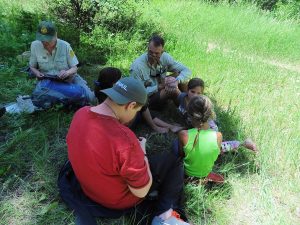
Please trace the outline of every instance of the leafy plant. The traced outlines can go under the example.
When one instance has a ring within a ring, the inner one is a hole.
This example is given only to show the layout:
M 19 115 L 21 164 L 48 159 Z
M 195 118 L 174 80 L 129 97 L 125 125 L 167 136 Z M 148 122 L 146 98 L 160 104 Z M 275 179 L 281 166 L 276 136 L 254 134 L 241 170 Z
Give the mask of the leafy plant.
M 34 39 L 36 26 L 39 20 L 43 15 L 38 13 L 33 13 L 32 11 L 26 10 L 17 5 L 10 8 L 6 7 L 3 2 L 0 5 L 0 50 L 1 54 L 0 57 L 12 57 L 25 51 L 28 50 L 31 42 Z

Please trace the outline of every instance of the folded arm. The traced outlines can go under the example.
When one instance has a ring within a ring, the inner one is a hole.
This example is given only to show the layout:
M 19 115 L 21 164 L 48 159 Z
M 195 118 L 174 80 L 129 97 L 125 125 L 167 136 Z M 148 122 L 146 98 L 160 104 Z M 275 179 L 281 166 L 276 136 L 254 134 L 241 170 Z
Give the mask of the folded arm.
M 168 62 L 168 70 L 172 72 L 176 72 L 180 74 L 176 77 L 176 80 L 181 83 L 182 82 L 187 81 L 191 76 L 191 72 L 187 67 L 180 63 L 176 61 L 170 56 L 169 55 Z

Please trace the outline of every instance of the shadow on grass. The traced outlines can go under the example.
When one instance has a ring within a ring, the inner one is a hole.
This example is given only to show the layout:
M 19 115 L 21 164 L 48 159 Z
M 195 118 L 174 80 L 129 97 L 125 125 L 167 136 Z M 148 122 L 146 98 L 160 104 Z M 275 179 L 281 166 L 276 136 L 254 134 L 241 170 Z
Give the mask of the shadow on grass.
M 210 183 L 204 186 L 189 184 L 185 186 L 186 204 L 186 208 L 191 220 L 195 224 L 205 224 L 214 220 L 214 214 L 211 203 L 219 200 L 217 199 L 225 200 L 230 198 L 233 192 L 232 186 L 226 181 L 226 177 L 237 173 L 240 176 L 246 176 L 249 174 L 257 172 L 257 169 L 254 162 L 255 155 L 250 151 L 242 147 L 240 147 L 237 152 L 231 152 L 226 154 L 220 155 L 214 167 L 214 172 L 221 173 L 225 178 L 225 183 L 221 185 L 217 185 Z M 215 109 L 217 116 L 217 121 L 219 126 L 219 130 L 223 135 L 223 140 L 237 140 L 242 142 L 246 137 L 243 131 L 242 120 L 235 115 L 235 110 L 230 108 L 225 110 L 215 104 Z M 170 132 L 167 134 L 159 134 L 153 133 L 151 129 L 144 124 L 141 124 L 136 128 L 135 133 L 139 136 L 144 136 L 147 140 L 147 154 L 155 154 L 164 151 L 170 151 L 172 141 L 178 136 Z M 179 115 L 175 106 L 170 101 L 168 106 L 161 112 L 159 118 L 168 122 L 180 124 L 184 126 L 184 121 Z M 217 102 L 212 99 L 214 103 Z
M 216 171 L 218 171 L 225 175 L 232 173 L 238 173 L 242 176 L 257 172 L 257 168 L 254 161 L 255 155 L 253 152 L 243 147 L 239 147 L 237 151 L 227 153 L 219 156 L 215 166 Z M 247 138 L 244 132 L 244 128 L 242 124 L 242 119 L 236 116 L 235 109 L 231 109 L 230 106 L 225 110 L 215 104 L 215 109 L 217 116 L 217 122 L 219 126 L 219 130 L 223 135 L 223 141 L 237 140 L 241 142 L 241 143 Z
M 32 209 L 32 222 L 36 221 L 40 224 L 70 224 L 74 219 L 71 211 L 67 210 L 65 206 L 60 200 L 56 185 L 56 181 L 59 169 L 67 158 L 65 138 L 73 113 L 67 114 L 59 109 L 55 108 L 48 111 L 40 112 L 32 115 L 10 116 L 5 115 L 0 122 L 0 181 L 3 185 L 1 189 L 0 199 L 1 203 L 0 210 L 6 214 L 2 221 L 9 223 L 10 219 L 18 215 L 19 207 L 8 212 L 5 206 L 21 196 L 30 196 L 35 200 L 24 206 L 25 211 L 30 208 Z M 217 186 L 193 186 L 189 184 L 185 186 L 186 202 L 186 207 L 190 217 L 195 224 L 200 224 L 209 222 L 214 220 L 214 213 L 210 202 L 217 202 L 217 199 L 229 199 L 233 190 L 229 183 Z M 239 174 L 243 176 L 257 171 L 253 160 L 253 156 L 241 147 L 239 153 L 231 153 L 222 155 L 217 161 L 214 171 L 221 173 L 227 177 L 233 174 Z M 245 137 L 241 121 L 235 114 L 234 109 L 229 108 L 225 110 L 216 105 L 215 108 L 217 114 L 220 131 L 223 133 L 224 140 L 243 140 Z M 172 133 L 164 134 L 160 134 L 154 133 L 147 125 L 141 124 L 135 130 L 137 136 L 144 136 L 147 140 L 147 150 L 148 154 L 154 154 L 164 151 L 170 151 L 171 143 L 178 136 Z M 185 124 L 180 117 L 174 105 L 171 102 L 166 109 L 158 117 L 171 123 Z M 89 67 L 86 71 L 82 68 L 80 72 L 89 83 L 96 79 L 101 67 L 97 65 L 92 72 Z M 109 225 L 118 224 L 128 224 L 128 218 L 123 217 L 117 220 L 108 220 L 100 219 L 98 224 L 105 224 Z

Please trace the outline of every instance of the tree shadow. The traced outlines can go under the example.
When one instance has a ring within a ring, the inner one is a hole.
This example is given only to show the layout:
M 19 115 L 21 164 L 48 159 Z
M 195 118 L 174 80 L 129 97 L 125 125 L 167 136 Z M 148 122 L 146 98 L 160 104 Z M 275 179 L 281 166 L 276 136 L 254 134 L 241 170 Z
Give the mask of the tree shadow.
M 242 176 L 246 176 L 250 174 L 257 173 L 258 169 L 255 164 L 255 155 L 250 151 L 241 146 L 237 152 L 230 152 L 219 156 L 213 169 L 214 172 L 222 174 L 225 179 L 225 183 L 221 185 L 211 183 L 201 186 L 197 185 L 193 187 L 189 184 L 185 186 L 186 202 L 186 209 L 193 222 L 194 221 L 205 224 L 210 221 L 214 221 L 214 214 L 210 203 L 204 198 L 211 199 L 213 198 L 226 200 L 231 198 L 233 192 L 233 188 L 229 182 L 226 182 L 226 178 L 233 175 Z M 242 142 L 246 137 L 242 123 L 242 119 L 237 116 L 234 108 L 229 107 L 225 109 L 221 107 L 217 104 L 215 99 L 211 98 L 214 104 L 219 130 L 223 135 L 223 140 L 237 140 Z M 147 140 L 147 154 L 155 154 L 164 151 L 170 151 L 172 142 L 178 136 L 170 132 L 167 134 L 158 134 L 153 132 L 145 123 L 141 123 L 134 131 L 139 136 L 144 136 Z M 159 118 L 170 123 L 176 123 L 184 126 L 185 124 L 183 119 L 179 114 L 177 109 L 173 103 L 169 102 L 165 108 L 161 112 L 157 113 Z M 197 205 L 196 209 L 193 205 Z
M 258 169 L 255 163 L 255 154 L 251 151 L 241 146 L 237 151 L 233 151 L 219 156 L 215 166 L 216 171 L 220 172 L 226 176 L 230 173 L 238 174 L 242 176 L 250 173 L 254 173 L 258 171 Z M 229 108 L 225 109 L 217 105 L 215 99 L 211 98 L 214 103 L 215 110 L 217 117 L 217 121 L 219 129 L 223 136 L 223 141 L 227 141 L 234 140 L 240 141 L 241 143 L 247 138 L 244 127 L 242 123 L 242 119 L 236 115 L 235 108 L 231 108 L 229 103 Z

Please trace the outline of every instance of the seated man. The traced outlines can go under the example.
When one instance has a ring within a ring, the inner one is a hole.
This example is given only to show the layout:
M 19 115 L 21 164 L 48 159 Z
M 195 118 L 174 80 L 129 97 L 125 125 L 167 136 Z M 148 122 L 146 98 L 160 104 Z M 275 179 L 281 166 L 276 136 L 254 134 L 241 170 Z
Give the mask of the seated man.
M 165 105 L 167 99 L 173 99 L 175 102 L 177 97 L 180 93 L 179 88 L 182 91 L 186 91 L 187 87 L 186 81 L 191 77 L 191 71 L 186 67 L 180 63 L 175 61 L 168 53 L 164 52 L 164 39 L 157 35 L 153 35 L 149 41 L 148 46 L 148 52 L 143 54 L 135 60 L 132 64 L 130 68 L 130 75 L 135 78 L 142 81 L 146 87 L 147 93 L 149 97 L 149 108 L 158 110 L 162 109 Z M 144 111 L 143 116 L 144 118 L 151 127 L 153 127 L 153 122 L 148 109 Z M 171 72 L 171 75 L 167 76 L 167 72 Z
M 148 221 L 152 221 L 152 225 L 168 224 L 173 225 L 189 225 L 179 217 L 186 219 L 181 204 L 181 196 L 183 192 L 183 166 L 179 158 L 167 152 L 161 155 L 147 158 L 145 146 L 146 138 L 137 138 L 133 132 L 126 126 L 146 102 L 147 98 L 146 89 L 140 81 L 128 77 L 120 80 L 111 88 L 102 91 L 109 97 L 102 103 L 94 107 L 84 107 L 77 111 L 72 121 L 67 137 L 68 155 L 70 163 L 65 164 L 60 173 L 58 183 L 61 197 L 75 213 L 76 219 L 76 224 L 97 225 L 95 217 L 116 218 L 129 213 L 136 213 L 133 217 L 135 221 L 129 224 L 148 224 Z M 150 219 L 149 214 L 153 215 Z
M 94 102 L 95 98 L 94 94 L 87 85 L 86 81 L 81 78 L 77 73 L 77 66 L 79 63 L 69 43 L 66 42 L 57 38 L 57 31 L 55 25 L 49 21 L 42 21 L 38 26 L 36 37 L 37 40 L 32 42 L 30 54 L 30 61 L 29 63 L 31 72 L 40 80 L 37 85 L 31 96 L 19 96 L 16 103 L 10 103 L 0 108 L 0 117 L 6 112 L 12 114 L 27 113 L 31 113 L 37 110 L 48 108 L 57 103 L 62 103 L 67 106 L 74 104 L 74 106 L 79 107 L 85 105 L 89 102 Z
M 87 85 L 86 81 L 81 78 L 77 73 L 77 66 L 79 63 L 69 43 L 57 38 L 57 30 L 55 26 L 52 22 L 48 21 L 43 21 L 38 25 L 38 29 L 36 35 L 36 41 L 32 42 L 31 47 L 31 52 L 29 65 L 31 70 L 35 76 L 39 79 L 48 79 L 62 81 L 79 85 L 84 89 L 85 96 L 90 103 L 95 100 L 94 94 Z

